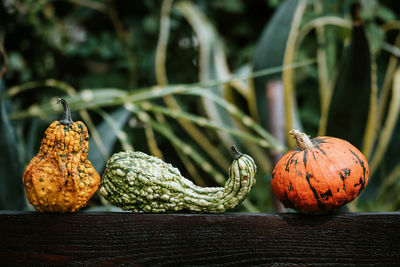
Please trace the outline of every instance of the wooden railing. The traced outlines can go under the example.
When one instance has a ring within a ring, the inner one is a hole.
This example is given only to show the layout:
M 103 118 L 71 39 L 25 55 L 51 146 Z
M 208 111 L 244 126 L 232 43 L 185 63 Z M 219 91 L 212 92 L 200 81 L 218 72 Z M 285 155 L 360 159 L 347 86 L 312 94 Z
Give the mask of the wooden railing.
M 56 265 L 85 266 L 185 266 L 189 265 L 206 266 L 224 266 L 228 265 L 245 266 L 327 266 L 361 266 L 365 265 L 392 266 L 400 266 L 400 213 L 350 213 L 312 216 L 293 213 L 277 214 L 255 213 L 195 214 L 149 214 L 115 213 L 42 214 L 35 212 L 11 212 L 1 211 L 0 216 L 0 266 L 52 266 Z

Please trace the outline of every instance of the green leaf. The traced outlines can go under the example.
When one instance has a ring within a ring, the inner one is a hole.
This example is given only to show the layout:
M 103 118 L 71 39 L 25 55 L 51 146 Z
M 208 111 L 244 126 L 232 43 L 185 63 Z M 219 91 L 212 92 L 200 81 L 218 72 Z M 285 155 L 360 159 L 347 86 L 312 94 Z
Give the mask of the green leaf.
M 286 43 L 290 33 L 292 21 L 299 1 L 297 0 L 286 0 L 278 8 L 264 29 L 255 51 L 253 62 L 254 71 L 273 67 L 282 66 L 286 47 Z M 260 120 L 265 127 L 268 123 L 266 114 L 268 109 L 266 99 L 266 84 L 273 79 L 280 79 L 281 73 L 276 73 L 276 74 L 260 77 L 254 80 L 256 99 L 256 103 Z
M 9 103 L 10 102 L 3 99 L 5 88 L 3 80 L 0 80 L 0 150 L 2 154 L 0 158 L 0 209 L 15 210 L 19 210 L 24 209 L 25 205 L 24 191 L 23 189 L 22 180 L 23 168 L 21 164 L 17 146 L 17 142 L 15 132 L 13 127 L 8 119 Z
M 400 152 L 400 117 L 399 115 L 396 124 L 394 128 L 393 134 L 390 139 L 384 159 L 380 164 L 382 168 L 388 172 L 392 171 L 396 165 L 400 163 L 399 150 Z
M 400 129 L 400 69 L 399 67 L 396 72 L 395 72 L 390 101 L 388 107 L 387 115 L 384 123 L 380 132 L 380 136 L 377 145 L 376 150 L 370 164 L 370 174 L 374 173 L 376 169 L 381 168 L 381 170 L 384 170 L 384 173 L 391 172 L 395 165 L 399 164 L 400 158 L 398 155 L 398 151 L 400 150 L 400 131 L 397 129 Z M 380 171 L 376 172 L 380 174 Z
M 222 42 L 212 23 L 208 19 L 191 1 L 181 1 L 174 5 L 179 10 L 192 26 L 199 40 L 200 47 L 199 60 L 199 74 L 201 82 L 226 79 L 230 77 L 230 72 L 228 68 L 225 54 Z M 222 124 L 229 125 L 235 125 L 228 112 L 208 99 L 202 97 L 202 105 L 203 103 L 205 113 L 213 120 Z M 207 89 L 222 97 L 232 94 L 231 89 L 225 86 L 212 86 L 214 87 Z M 237 140 L 236 140 L 225 133 L 218 133 L 221 140 L 228 149 L 233 143 L 237 143 Z
M 374 55 L 378 54 L 381 50 L 384 44 L 385 40 L 385 35 L 382 29 L 375 23 L 368 23 L 365 28 L 371 45 L 371 51 Z
M 364 27 L 361 25 L 353 28 L 350 44 L 345 49 L 340 66 L 337 82 L 332 97 L 329 111 L 326 135 L 338 137 L 348 141 L 360 149 L 362 144 L 368 118 L 370 105 L 371 87 L 371 57 L 370 50 Z
M 25 154 L 22 160 L 22 162 L 28 164 L 31 159 L 38 153 L 37 147 L 41 146 L 40 145 L 40 138 L 37 138 L 43 136 L 44 132 L 41 131 L 43 126 L 45 130 L 45 122 L 36 117 L 34 117 L 30 119 L 29 129 L 26 138 L 26 142 L 24 148 L 24 154 Z
M 99 135 L 105 146 L 107 152 L 110 157 L 117 139 L 117 134 L 113 128 L 109 124 L 108 120 L 103 120 L 97 128 Z M 105 165 L 106 160 L 100 152 L 99 148 L 96 145 L 94 141 L 90 137 L 89 145 L 90 143 L 88 158 L 92 163 L 96 170 L 101 174 L 103 170 Z M 120 107 L 110 115 L 114 121 L 116 126 L 120 129 L 124 126 L 128 119 L 130 114 L 130 112 L 123 107 Z

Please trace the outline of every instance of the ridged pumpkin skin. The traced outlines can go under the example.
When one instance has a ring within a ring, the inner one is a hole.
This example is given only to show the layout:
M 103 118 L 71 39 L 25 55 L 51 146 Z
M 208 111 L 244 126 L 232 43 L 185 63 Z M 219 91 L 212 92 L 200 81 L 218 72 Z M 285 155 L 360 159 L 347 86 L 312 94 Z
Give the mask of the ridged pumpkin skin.
M 54 121 L 47 129 L 41 143 L 40 151 L 30 162 L 23 175 L 23 182 L 28 200 L 39 212 L 57 212 L 61 213 L 74 212 L 87 205 L 87 203 L 98 188 L 100 181 L 100 177 L 87 157 L 88 152 L 89 136 L 86 126 L 81 121 L 64 123 L 61 119 L 60 121 Z
M 313 147 L 303 150 L 298 147 L 286 153 L 279 161 L 276 165 L 272 173 L 271 182 L 271 188 L 276 197 L 288 208 L 292 208 L 298 211 L 306 213 L 323 213 L 331 211 L 340 207 L 345 204 L 350 202 L 358 196 L 366 186 L 368 182 L 369 171 L 368 162 L 360 151 L 348 142 L 334 137 L 317 137 L 311 140 Z

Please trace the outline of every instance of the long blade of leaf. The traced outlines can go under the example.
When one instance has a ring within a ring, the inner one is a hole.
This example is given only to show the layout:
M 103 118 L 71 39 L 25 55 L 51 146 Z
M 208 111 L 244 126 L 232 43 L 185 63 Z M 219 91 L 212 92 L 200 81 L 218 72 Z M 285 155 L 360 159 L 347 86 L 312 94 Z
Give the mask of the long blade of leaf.
M 17 210 L 24 209 L 25 205 L 24 190 L 23 191 L 22 181 L 23 167 L 20 161 L 15 130 L 8 119 L 9 101 L 4 100 L 3 96 L 5 89 L 4 83 L 2 79 L 0 79 L 0 148 L 2 155 L 0 158 L 0 209 Z
M 295 140 L 291 137 L 289 133 L 291 129 L 296 128 L 300 128 L 299 121 L 296 117 L 298 116 L 297 109 L 297 104 L 295 96 L 295 84 L 294 73 L 293 69 L 283 70 L 282 79 L 284 91 L 285 116 L 286 136 L 287 143 L 289 147 L 295 147 L 296 145 Z M 297 39 L 298 37 L 300 24 L 306 7 L 306 0 L 300 0 L 296 8 L 291 26 L 290 32 L 288 38 L 285 49 L 285 53 L 283 61 L 284 65 L 291 64 L 295 61 L 298 45 L 297 47 Z
M 379 101 L 379 106 L 378 115 L 377 122 L 378 120 L 378 125 L 382 125 L 383 121 L 383 118 L 387 107 L 387 103 L 389 99 L 390 91 L 392 84 L 394 74 L 396 70 L 396 68 L 398 64 L 398 58 L 392 55 L 389 59 L 386 70 L 383 82 L 381 88 L 380 96 Z M 397 34 L 394 44 L 396 46 L 400 46 L 400 34 Z
M 138 106 L 142 109 L 146 111 L 169 116 L 175 119 L 180 119 L 189 121 L 194 123 L 200 126 L 222 131 L 238 137 L 249 142 L 255 143 L 262 147 L 268 147 L 269 144 L 262 139 L 228 126 L 221 125 L 218 122 L 212 121 L 204 117 L 199 116 L 190 114 L 183 111 L 177 111 L 168 109 L 158 105 L 153 104 L 149 102 L 141 102 Z
M 175 4 L 175 6 L 183 15 L 188 21 L 194 30 L 199 40 L 200 45 L 199 64 L 199 71 L 200 81 L 206 81 L 224 79 L 230 78 L 226 68 L 226 59 L 223 50 L 222 43 L 218 36 L 214 27 L 203 13 L 190 1 L 182 1 Z M 201 98 L 205 113 L 212 119 L 226 125 L 232 125 L 234 124 L 228 113 L 207 99 Z M 230 88 L 225 86 L 221 88 L 214 86 L 207 89 L 222 97 L 229 92 Z M 235 142 L 230 136 L 225 133 L 219 133 L 220 140 L 228 148 Z
M 158 84 L 163 85 L 167 85 L 168 81 L 166 73 L 166 67 L 165 63 L 169 31 L 170 17 L 170 13 L 172 5 L 172 0 L 164 0 L 162 4 L 162 10 L 160 22 L 160 31 L 156 54 L 156 76 Z M 229 165 L 229 163 L 218 150 L 211 150 L 208 148 L 213 146 L 207 137 L 194 125 L 189 121 L 178 119 L 179 123 L 182 127 L 203 149 L 221 168 L 226 169 Z M 181 106 L 177 100 L 175 99 L 173 95 L 167 95 L 163 97 L 164 101 L 169 108 L 178 111 L 178 112 L 182 110 Z M 182 153 L 178 153 L 182 158 L 186 156 Z M 183 159 L 186 163 L 190 164 L 190 161 Z M 194 168 L 188 166 L 190 170 Z M 189 6 L 190 2 L 188 2 Z
M 315 63 L 315 59 L 310 59 L 283 66 L 278 66 L 249 73 L 244 75 L 234 76 L 225 80 L 216 80 L 205 82 L 189 84 L 180 84 L 165 86 L 153 86 L 134 90 L 129 93 L 125 90 L 117 88 L 106 88 L 86 89 L 82 91 L 83 93 L 70 95 L 67 99 L 70 106 L 76 105 L 76 107 L 71 107 L 72 110 L 100 107 L 115 106 L 123 104 L 132 100 L 138 101 L 143 100 L 149 100 L 171 94 L 177 94 L 194 89 L 206 88 L 233 82 L 237 80 L 244 80 L 271 74 L 279 73 L 283 70 L 302 67 Z M 9 115 L 9 118 L 14 120 L 38 116 L 45 117 L 49 114 L 53 114 L 61 108 L 53 102 L 41 104 L 40 106 L 35 104 L 31 106 L 26 110 L 17 111 Z M 5 96 L 12 96 L 23 91 L 40 87 L 54 80 L 46 80 L 42 82 L 31 82 L 17 86 L 12 87 L 15 91 L 11 94 Z M 55 88 L 63 89 L 57 85 Z
M 367 159 L 369 159 L 376 137 L 377 122 L 378 108 L 378 86 L 377 69 L 377 65 L 375 57 L 371 55 L 371 72 L 370 76 L 371 88 L 368 116 L 363 140 L 362 148 L 362 152 Z
M 269 143 L 268 146 L 270 146 L 274 149 L 281 151 L 285 151 L 286 147 L 282 144 L 260 125 L 256 122 L 250 117 L 244 113 L 238 108 L 232 104 L 226 101 L 222 98 L 210 92 L 205 91 L 200 89 L 201 90 L 191 90 L 184 93 L 194 95 L 200 95 L 209 98 L 222 107 L 223 107 L 234 117 L 243 122 L 243 124 L 253 130 L 266 140 L 265 141 Z
M 119 134 L 121 137 L 121 129 L 125 124 L 129 118 L 130 112 L 122 107 L 116 110 L 109 115 L 102 111 L 97 109 L 97 112 L 102 116 L 104 120 L 100 124 L 96 126 L 96 128 L 105 147 L 107 154 L 110 156 Z M 92 163 L 96 170 L 101 173 L 104 168 L 106 160 L 103 156 L 98 147 L 93 141 L 89 141 L 90 146 L 89 151 L 88 158 Z M 94 137 L 90 137 L 91 139 Z
M 114 132 L 117 138 L 121 144 L 124 151 L 134 150 L 128 139 L 128 134 L 122 129 L 124 125 L 125 125 L 129 118 L 129 113 L 120 111 L 124 108 L 120 108 L 112 113 L 111 115 L 101 109 L 95 109 L 96 112 L 101 115 L 103 119 L 110 127 Z
M 383 182 L 378 195 L 377 200 L 377 201 L 382 202 L 385 200 L 394 204 L 393 197 L 393 195 L 391 198 L 389 194 L 394 195 L 398 195 L 398 191 L 393 188 L 395 186 L 400 184 L 400 161 L 393 169 L 386 178 Z M 382 205 L 385 203 L 379 203 Z
M 89 108 L 103 107 L 112 106 L 116 106 L 121 104 L 125 102 L 125 97 L 127 96 L 127 92 L 123 90 L 119 89 L 112 88 L 110 89 L 100 89 L 96 90 L 86 89 L 79 94 L 75 94 L 65 97 L 69 104 L 71 110 L 83 110 Z M 52 114 L 59 113 L 62 108 L 57 104 L 54 98 L 54 101 L 50 101 L 46 100 L 43 104 L 37 104 L 31 105 L 28 109 L 24 110 L 17 111 L 9 116 L 10 119 L 21 119 L 31 117 L 36 117 L 46 118 L 48 114 Z M 34 87 L 30 88 L 33 89 Z
M 361 149 L 362 141 L 362 137 L 364 134 L 367 122 L 370 104 L 371 88 L 371 56 L 368 42 L 365 31 L 362 25 L 353 27 L 351 41 L 349 46 L 345 48 L 343 59 L 339 72 L 336 85 L 332 96 L 327 123 L 327 134 L 333 136 L 344 139 Z
M 391 154 L 395 158 L 390 160 L 392 163 L 399 159 L 398 154 L 400 147 L 400 135 L 398 129 L 400 129 L 400 121 L 399 117 L 400 109 L 400 68 L 398 68 L 395 73 L 394 78 L 392 91 L 392 95 L 386 120 L 380 135 L 375 153 L 371 161 L 370 173 L 372 175 L 381 163 L 386 151 L 389 149 Z M 397 129 L 395 127 L 397 123 Z M 395 133 L 395 128 L 397 130 Z
M 264 29 L 261 37 L 257 44 L 253 60 L 253 67 L 254 71 L 283 65 L 283 61 L 285 53 L 285 49 L 295 12 L 298 6 L 299 0 L 287 0 L 282 2 Z M 268 125 L 266 113 L 268 109 L 266 99 L 266 85 L 269 80 L 278 79 L 281 72 L 279 72 L 261 77 L 254 80 L 256 100 L 255 106 L 257 106 L 260 122 L 265 128 Z

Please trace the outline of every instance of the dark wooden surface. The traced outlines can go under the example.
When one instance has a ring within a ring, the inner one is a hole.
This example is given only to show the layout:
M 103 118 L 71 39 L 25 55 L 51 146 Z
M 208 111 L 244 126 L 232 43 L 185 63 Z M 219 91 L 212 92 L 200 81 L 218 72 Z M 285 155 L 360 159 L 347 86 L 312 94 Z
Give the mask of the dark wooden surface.
M 298 214 L 268 214 L 228 213 L 219 215 L 167 214 L 99 213 L 49 214 L 10 212 L 2 211 L 0 215 L 0 266 L 25 266 L 29 265 L 42 266 L 52 265 L 91 266 L 208 266 L 247 266 L 251 265 L 260 266 L 330 266 L 366 266 L 370 265 L 383 266 L 400 266 L 400 213 L 348 213 L 336 215 L 310 216 Z

